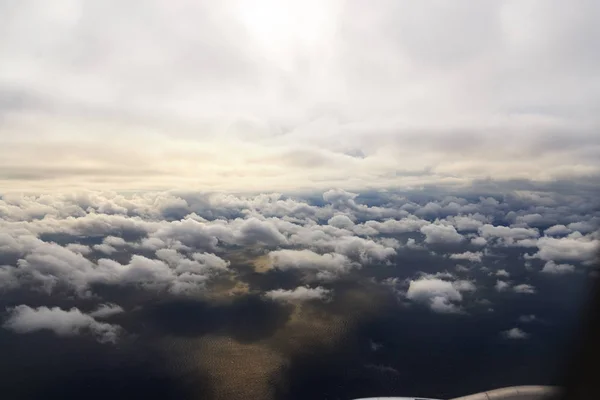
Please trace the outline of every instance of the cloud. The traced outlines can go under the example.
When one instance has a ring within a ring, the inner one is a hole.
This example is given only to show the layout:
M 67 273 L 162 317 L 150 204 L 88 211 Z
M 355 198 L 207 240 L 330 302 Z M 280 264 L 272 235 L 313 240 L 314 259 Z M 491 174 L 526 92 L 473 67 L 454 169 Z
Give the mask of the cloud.
M 428 305 L 432 311 L 443 313 L 456 313 L 460 311 L 459 306 L 455 303 L 460 303 L 463 298 L 459 290 L 450 282 L 439 279 L 422 278 L 417 280 L 411 280 L 405 297 L 411 300 Z
M 501 277 L 506 277 L 506 278 L 510 277 L 510 275 L 505 269 L 501 269 L 496 271 L 495 275 Z
M 122 238 L 113 236 L 108 236 L 103 239 L 103 243 L 110 246 L 115 247 L 121 247 L 126 246 L 127 242 Z
M 332 292 L 322 287 L 313 288 L 301 286 L 291 290 L 278 289 L 269 291 L 264 294 L 266 297 L 276 301 L 289 302 L 295 302 L 311 300 L 324 300 L 328 299 Z
M 499 280 L 497 280 L 495 286 L 495 290 L 499 292 L 503 292 L 509 289 L 511 285 L 507 282 Z
M 485 238 L 481 237 L 476 237 L 471 239 L 471 244 L 475 245 L 476 246 L 483 246 L 487 245 L 487 241 Z
M 68 310 L 64 310 L 57 307 L 49 308 L 44 306 L 36 308 L 32 308 L 26 305 L 20 305 L 8 310 L 9 316 L 3 325 L 3 327 L 16 333 L 28 333 L 43 330 L 49 330 L 60 336 L 73 336 L 85 333 L 93 334 L 100 343 L 115 343 L 120 335 L 122 330 L 120 326 L 99 322 L 90 315 L 82 313 L 79 309 L 75 308 Z
M 111 303 L 102 304 L 95 310 L 88 314 L 94 318 L 105 318 L 125 312 L 124 309 L 118 305 Z
M 411 216 L 400 220 L 390 219 L 384 220 L 383 222 L 375 221 L 368 221 L 361 225 L 357 225 L 354 230 L 357 234 L 372 233 L 372 234 L 385 233 L 397 233 L 418 232 L 424 225 L 429 225 L 428 221 Z
M 519 240 L 532 239 L 539 237 L 539 233 L 536 229 L 516 227 L 496 226 L 489 224 L 485 224 L 478 229 L 480 236 L 487 239 L 494 238 L 502 239 L 504 243 L 511 245 Z
M 193 253 L 191 259 L 180 254 L 173 250 L 163 249 L 157 251 L 157 256 L 162 259 L 157 260 L 134 254 L 128 264 L 123 265 L 113 260 L 107 259 L 99 259 L 98 264 L 99 270 L 105 272 L 98 281 L 120 285 L 132 285 L 143 289 L 154 290 L 166 289 L 172 293 L 181 295 L 198 293 L 204 291 L 209 280 L 225 270 L 229 264 L 213 254 Z
M 477 231 L 479 227 L 481 227 L 486 220 L 486 218 L 480 214 L 473 216 L 455 216 L 447 217 L 446 220 L 452 223 L 456 227 L 458 231 Z
M 103 253 L 107 255 L 110 255 L 116 252 L 117 250 L 112 246 L 105 243 L 101 244 L 95 245 L 94 244 L 93 249 L 99 252 Z
M 467 251 L 463 253 L 450 254 L 449 259 L 460 260 L 467 260 L 473 262 L 481 262 L 483 254 L 482 252 L 473 252 Z
M 278 193 L 249 194 L 199 193 L 193 191 L 153 192 L 126 194 L 87 192 L 70 194 L 6 195 L 1 199 L 4 213 L 0 219 L 0 281 L 3 291 L 30 290 L 43 294 L 77 296 L 83 298 L 100 297 L 104 285 L 144 290 L 149 297 L 158 292 L 168 296 L 211 296 L 212 290 L 226 280 L 237 280 L 237 262 L 262 255 L 275 269 L 300 271 L 302 282 L 334 280 L 354 269 L 363 268 L 357 275 L 380 279 L 379 268 L 385 265 L 403 267 L 404 257 L 415 255 L 448 264 L 449 260 L 481 261 L 487 255 L 491 262 L 508 250 L 501 246 L 535 246 L 538 252 L 525 258 L 547 258 L 544 273 L 587 261 L 592 252 L 577 255 L 564 247 L 574 243 L 585 250 L 597 245 L 597 235 L 572 232 L 563 237 L 540 236 L 537 229 L 516 224 L 541 222 L 534 214 L 570 226 L 578 220 L 595 225 L 593 202 L 588 194 L 566 195 L 551 191 L 501 190 L 502 195 L 479 197 L 477 187 L 470 187 L 463 193 L 439 194 L 440 188 L 398 192 L 394 191 L 351 192 L 340 189 L 328 190 L 324 194 L 286 195 Z M 447 265 L 437 270 L 429 269 L 412 282 L 438 279 L 445 291 L 424 297 L 418 283 L 398 286 L 396 291 L 409 293 L 412 301 L 422 303 L 436 312 L 460 312 L 462 303 L 452 293 L 468 296 L 480 286 L 470 274 L 484 272 L 457 267 L 461 279 L 445 271 Z M 529 294 L 535 292 L 534 286 L 508 281 L 509 275 L 500 265 L 484 271 L 497 276 L 495 290 Z M 440 253 L 436 244 L 459 245 L 455 253 Z M 565 265 L 553 259 L 577 257 Z M 122 302 L 107 295 L 101 302 Z M 509 251 L 524 252 L 517 247 Z
M 337 228 L 344 229 L 350 229 L 355 225 L 354 223 L 348 216 L 344 215 L 336 215 L 334 216 L 328 220 L 328 224 Z
M 284 250 L 270 251 L 269 256 L 273 263 L 274 267 L 284 270 L 289 269 L 294 269 L 320 271 L 327 272 L 336 275 L 345 273 L 357 265 L 349 260 L 349 258 L 341 254 L 331 253 L 319 254 L 307 249 L 301 250 Z
M 538 239 L 537 246 L 539 250 L 534 256 L 545 261 L 585 261 L 590 262 L 595 259 L 598 249 L 598 241 L 586 236 L 572 234 L 567 237 L 561 238 L 543 237 Z
M 429 306 L 432 311 L 439 313 L 444 313 L 451 314 L 462 313 L 462 309 L 455 304 L 451 303 L 449 299 L 441 296 L 437 296 L 430 299 L 430 303 Z
M 542 273 L 553 274 L 566 274 L 571 273 L 575 271 L 575 266 L 570 264 L 557 264 L 553 261 L 547 261 L 541 271 Z
M 92 251 L 90 247 L 86 245 L 83 245 L 75 243 L 70 243 L 65 246 L 68 250 L 69 250 L 82 255 L 89 255 Z
M 120 190 L 199 187 L 214 190 L 292 190 L 340 185 L 349 188 L 416 186 L 427 184 L 462 184 L 485 178 L 545 180 L 594 176 L 598 171 L 595 131 L 598 123 L 593 107 L 599 94 L 592 82 L 599 54 L 595 44 L 597 4 L 589 1 L 566 14 L 562 2 L 512 2 L 450 7 L 421 2 L 402 7 L 388 0 L 369 7 L 359 1 L 292 3 L 275 7 L 263 2 L 255 7 L 270 7 L 270 21 L 280 21 L 265 31 L 265 18 L 242 2 L 178 2 L 174 8 L 159 2 L 127 5 L 127 14 L 140 16 L 124 23 L 121 4 L 110 3 L 100 9 L 76 0 L 58 11 L 48 5 L 41 9 L 25 1 L 2 10 L 0 25 L 5 27 L 0 44 L 6 64 L 0 75 L 3 126 L 0 135 L 8 139 L 0 151 L 2 188 L 39 190 L 74 189 L 90 186 Z M 534 25 L 523 24 L 524 15 L 537 15 Z M 115 204 L 106 211 L 122 213 L 125 207 Z M 164 208 L 179 209 L 183 203 L 171 203 Z M 138 143 L 135 154 L 127 150 L 131 143 Z M 310 29 L 296 21 L 312 20 Z M 199 25 L 192 33 L 181 27 Z M 350 202 L 338 194 L 334 201 Z M 365 34 L 363 23 L 373 28 Z M 115 29 L 104 29 L 112 21 Z
M 464 239 L 462 235 L 457 232 L 453 226 L 449 226 L 437 224 L 424 225 L 420 230 L 426 237 L 425 242 L 430 244 L 445 243 L 453 244 L 460 243 Z
M 451 283 L 459 292 L 472 292 L 476 291 L 476 287 L 474 283 L 472 281 L 464 280 L 457 280 Z
M 535 315 L 531 314 L 527 315 L 521 315 L 518 320 L 523 323 L 530 323 L 538 320 L 538 319 Z
M 572 232 L 569 228 L 564 225 L 560 224 L 558 224 L 544 230 L 544 234 L 548 236 L 561 236 L 566 235 Z
M 531 285 L 527 284 L 521 284 L 513 286 L 513 292 L 527 294 L 532 294 L 536 293 L 535 287 Z
M 508 330 L 502 332 L 502 336 L 503 336 L 507 339 L 512 339 L 516 340 L 521 339 L 525 339 L 529 338 L 530 335 L 520 329 L 515 327 Z

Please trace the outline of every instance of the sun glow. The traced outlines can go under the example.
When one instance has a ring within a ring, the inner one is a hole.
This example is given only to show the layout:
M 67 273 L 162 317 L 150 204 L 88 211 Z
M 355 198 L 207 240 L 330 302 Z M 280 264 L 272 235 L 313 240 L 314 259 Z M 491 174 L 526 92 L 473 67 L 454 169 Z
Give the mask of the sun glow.
M 245 1 L 239 5 L 239 17 L 249 33 L 270 58 L 274 59 L 280 63 L 284 63 L 292 58 L 293 54 L 299 50 L 311 52 L 327 44 L 335 33 L 336 25 L 336 18 L 339 13 L 340 2 L 333 1 L 329 2 L 314 0 L 307 0 L 300 2 L 273 0 L 260 0 L 251 2 Z

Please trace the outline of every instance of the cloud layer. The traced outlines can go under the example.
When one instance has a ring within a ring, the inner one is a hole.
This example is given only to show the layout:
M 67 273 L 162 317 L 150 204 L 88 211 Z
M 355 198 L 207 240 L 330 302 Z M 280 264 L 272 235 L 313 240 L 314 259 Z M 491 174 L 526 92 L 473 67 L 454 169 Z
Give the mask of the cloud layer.
M 459 1 L 450 5 L 432 0 L 409 5 L 386 0 L 367 6 L 359 1 L 281 3 L 261 0 L 249 8 L 244 1 L 208 2 L 133 2 L 124 9 L 120 2 L 108 1 L 100 7 L 92 1 L 76 0 L 50 6 L 28 1 L 1 5 L 0 78 L 1 147 L 0 183 L 11 191 L 85 188 L 122 190 L 189 188 L 240 191 L 323 189 L 334 186 L 363 190 L 368 187 L 419 186 L 426 183 L 464 184 L 476 179 L 589 179 L 598 177 L 598 88 L 596 74 L 598 55 L 597 2 L 581 0 L 571 8 L 558 1 L 502 1 L 477 5 Z
M 18 333 L 48 329 L 61 336 L 88 332 L 105 342 L 116 342 L 120 328 L 99 320 L 127 317 L 128 309 L 144 305 L 127 299 L 134 292 L 146 299 L 165 298 L 201 299 L 211 302 L 252 296 L 294 306 L 308 300 L 322 300 L 323 306 L 337 298 L 336 285 L 353 284 L 373 285 L 391 294 L 407 307 L 422 305 L 437 313 L 466 315 L 493 310 L 489 298 L 517 296 L 523 298 L 537 295 L 545 284 L 538 277 L 579 272 L 586 275 L 598 245 L 597 227 L 600 220 L 591 195 L 566 195 L 551 191 L 509 191 L 502 195 L 449 194 L 441 196 L 424 191 L 357 193 L 334 189 L 304 197 L 269 194 L 237 196 L 229 194 L 186 192 L 157 192 L 127 195 L 91 191 L 74 195 L 4 196 L 0 201 L 0 289 L 9 295 L 24 294 L 61 299 L 68 307 L 10 304 L 4 327 Z M 501 262 L 511 252 L 517 252 L 519 261 Z M 86 312 L 75 307 L 83 300 Z

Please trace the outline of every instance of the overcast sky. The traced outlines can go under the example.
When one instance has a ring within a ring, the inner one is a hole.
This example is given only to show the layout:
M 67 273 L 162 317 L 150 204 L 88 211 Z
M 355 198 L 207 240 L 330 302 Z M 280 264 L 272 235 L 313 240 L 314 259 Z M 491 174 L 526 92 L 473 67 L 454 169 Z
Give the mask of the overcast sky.
M 0 2 L 0 184 L 5 191 L 70 190 L 79 188 L 129 190 L 185 188 L 207 190 L 253 191 L 337 187 L 357 190 L 375 186 L 417 186 L 428 183 L 465 184 L 477 178 L 550 180 L 596 177 L 600 169 L 599 109 L 600 5 L 597 1 L 376 1 L 194 1 L 190 0 L 88 1 L 80 0 L 44 1 L 10 0 Z

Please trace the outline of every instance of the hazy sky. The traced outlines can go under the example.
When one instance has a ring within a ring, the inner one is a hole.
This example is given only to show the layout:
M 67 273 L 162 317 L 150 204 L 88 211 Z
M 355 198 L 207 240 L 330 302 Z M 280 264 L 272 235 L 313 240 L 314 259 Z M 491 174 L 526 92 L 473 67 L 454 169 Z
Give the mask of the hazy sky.
M 0 4 L 0 186 L 6 191 L 68 190 L 80 188 L 127 190 L 184 188 L 207 190 L 290 190 L 336 186 L 349 189 L 441 183 L 464 184 L 477 178 L 550 180 L 596 177 L 600 169 L 599 109 L 600 5 L 597 1 L 375 1 L 201 1 L 191 0 L 85 1 L 81 0 L 47 1 L 5 0 Z

